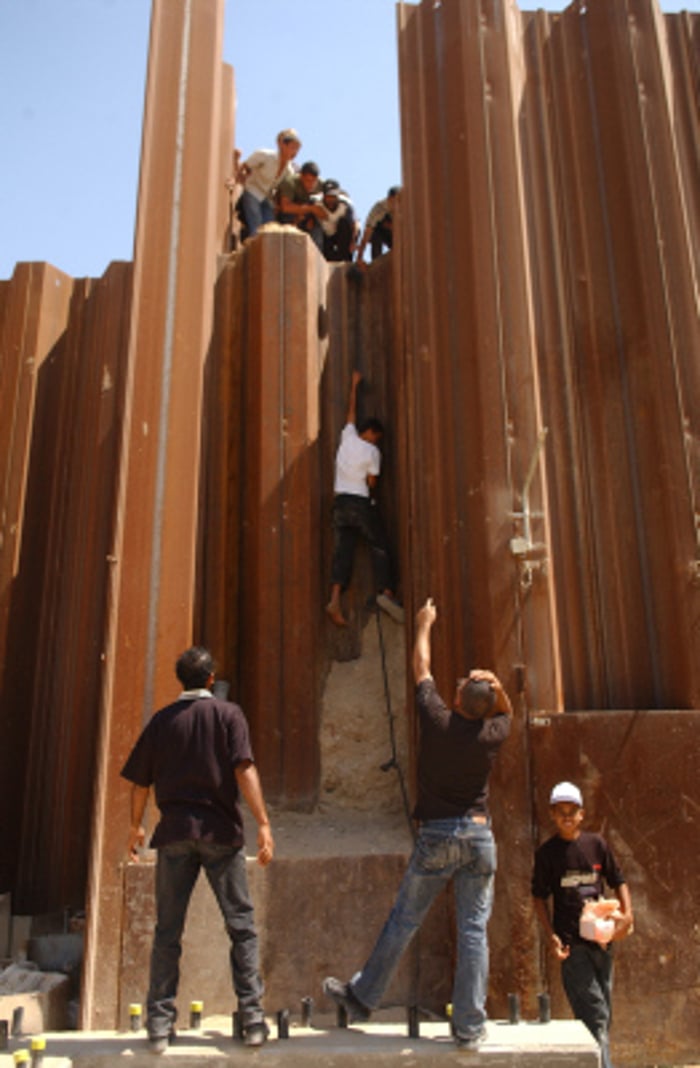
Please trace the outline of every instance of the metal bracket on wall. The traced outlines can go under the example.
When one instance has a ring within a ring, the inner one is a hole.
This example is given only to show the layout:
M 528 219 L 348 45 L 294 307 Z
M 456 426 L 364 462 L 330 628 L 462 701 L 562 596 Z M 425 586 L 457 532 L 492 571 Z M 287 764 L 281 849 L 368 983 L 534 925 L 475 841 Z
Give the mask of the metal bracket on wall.
M 689 565 L 690 581 L 696 584 L 700 584 L 700 513 L 695 512 L 696 551 L 696 557 L 690 560 Z
M 539 570 L 541 574 L 545 574 L 548 557 L 548 545 L 544 542 L 533 541 L 532 528 L 532 520 L 545 518 L 542 511 L 532 511 L 530 504 L 530 489 L 549 429 L 544 426 L 539 433 L 526 475 L 521 495 L 521 511 L 510 512 L 510 517 L 519 523 L 520 532 L 510 539 L 510 547 L 512 554 L 518 560 L 519 566 L 521 587 L 526 590 L 532 586 L 535 572 Z

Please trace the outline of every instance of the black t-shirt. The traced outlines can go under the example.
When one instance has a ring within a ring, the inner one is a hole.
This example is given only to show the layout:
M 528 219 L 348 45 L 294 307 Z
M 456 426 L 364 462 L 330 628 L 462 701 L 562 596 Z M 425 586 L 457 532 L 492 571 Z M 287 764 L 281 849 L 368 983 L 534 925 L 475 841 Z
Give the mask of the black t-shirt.
M 447 707 L 437 691 L 434 680 L 430 676 L 416 686 L 416 704 L 420 727 L 420 739 L 417 774 L 417 801 L 413 816 L 420 821 L 464 816 L 468 814 L 488 814 L 488 779 L 495 756 L 510 730 L 510 717 L 503 712 L 487 718 L 468 719 Z
M 253 761 L 247 722 L 240 707 L 232 703 L 205 696 L 182 698 L 158 711 L 145 727 L 121 772 L 124 778 L 142 787 L 155 786 L 155 800 L 162 816 L 150 843 L 155 848 L 177 841 L 197 839 L 239 847 L 244 841 L 238 785 L 233 771 L 240 762 Z
M 610 848 L 600 835 L 582 831 L 574 841 L 568 841 L 555 834 L 536 850 L 532 880 L 532 895 L 545 900 L 551 895 L 553 899 L 552 927 L 565 945 L 583 942 L 579 934 L 579 917 L 586 900 L 595 900 L 603 895 L 604 881 L 612 890 L 626 882 Z

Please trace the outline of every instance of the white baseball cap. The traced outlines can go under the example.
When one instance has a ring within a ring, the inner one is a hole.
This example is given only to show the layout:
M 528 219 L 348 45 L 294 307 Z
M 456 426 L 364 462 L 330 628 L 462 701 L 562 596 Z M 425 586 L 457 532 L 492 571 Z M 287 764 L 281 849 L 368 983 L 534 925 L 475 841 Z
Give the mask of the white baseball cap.
M 551 792 L 549 801 L 550 805 L 566 802 L 575 804 L 583 808 L 583 801 L 581 791 L 577 786 L 570 782 L 564 781 L 554 786 Z

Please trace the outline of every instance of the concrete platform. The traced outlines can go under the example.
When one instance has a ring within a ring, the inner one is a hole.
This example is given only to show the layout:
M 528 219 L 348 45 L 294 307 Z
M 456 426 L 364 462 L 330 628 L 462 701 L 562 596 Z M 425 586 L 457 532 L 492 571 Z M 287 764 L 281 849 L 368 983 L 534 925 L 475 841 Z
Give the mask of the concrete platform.
M 478 1053 L 456 1050 L 445 1022 L 420 1022 L 420 1038 L 408 1039 L 406 1022 L 380 1020 L 339 1030 L 329 1018 L 313 1020 L 311 1028 L 290 1022 L 289 1039 L 278 1039 L 275 1023 L 271 1018 L 272 1036 L 263 1048 L 254 1052 L 231 1038 L 230 1021 L 224 1017 L 206 1019 L 200 1031 L 180 1030 L 176 1042 L 160 1057 L 148 1053 L 145 1033 L 66 1032 L 47 1035 L 42 1068 L 103 1068 L 121 1063 L 131 1068 L 153 1068 L 157 1064 L 170 1063 L 172 1068 L 196 1068 L 204 1063 L 237 1065 L 254 1061 L 269 1068 L 305 1068 L 316 1065 L 325 1068 L 355 1068 L 361 1066 L 388 1068 L 473 1063 L 477 1061 L 494 1068 L 599 1068 L 598 1048 L 585 1028 L 578 1021 L 558 1020 L 548 1024 L 489 1021 L 487 1037 Z M 29 1046 L 29 1040 L 12 1040 L 10 1052 L 0 1054 L 0 1068 L 12 1068 L 12 1051 Z

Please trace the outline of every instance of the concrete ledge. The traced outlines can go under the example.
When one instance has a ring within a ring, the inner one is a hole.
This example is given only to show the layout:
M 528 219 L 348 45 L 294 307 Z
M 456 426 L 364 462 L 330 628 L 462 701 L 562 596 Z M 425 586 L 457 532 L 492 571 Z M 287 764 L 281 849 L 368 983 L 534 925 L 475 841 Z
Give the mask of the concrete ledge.
M 161 1058 L 148 1053 L 144 1031 L 132 1034 L 108 1032 L 79 1032 L 48 1035 L 43 1068 L 106 1068 L 127 1057 L 129 1068 L 153 1068 L 157 1063 L 185 1068 L 198 1068 L 202 1063 L 249 1064 L 251 1056 L 267 1068 L 317 1065 L 326 1068 L 350 1068 L 369 1066 L 412 1068 L 421 1065 L 463 1065 L 471 1055 L 456 1049 L 445 1023 L 421 1022 L 419 1039 L 408 1039 L 406 1024 L 397 1022 L 374 1022 L 341 1030 L 322 1020 L 310 1028 L 291 1024 L 289 1040 L 277 1040 L 275 1026 L 268 1044 L 254 1053 L 231 1039 L 227 1018 L 206 1019 L 200 1031 L 180 1031 L 177 1040 Z M 599 1049 L 583 1025 L 576 1021 L 560 1020 L 544 1025 L 537 1023 L 509 1024 L 503 1021 L 488 1021 L 487 1037 L 478 1054 L 479 1062 L 495 1068 L 599 1068 Z M 0 1068 L 12 1068 L 12 1055 L 0 1053 Z

